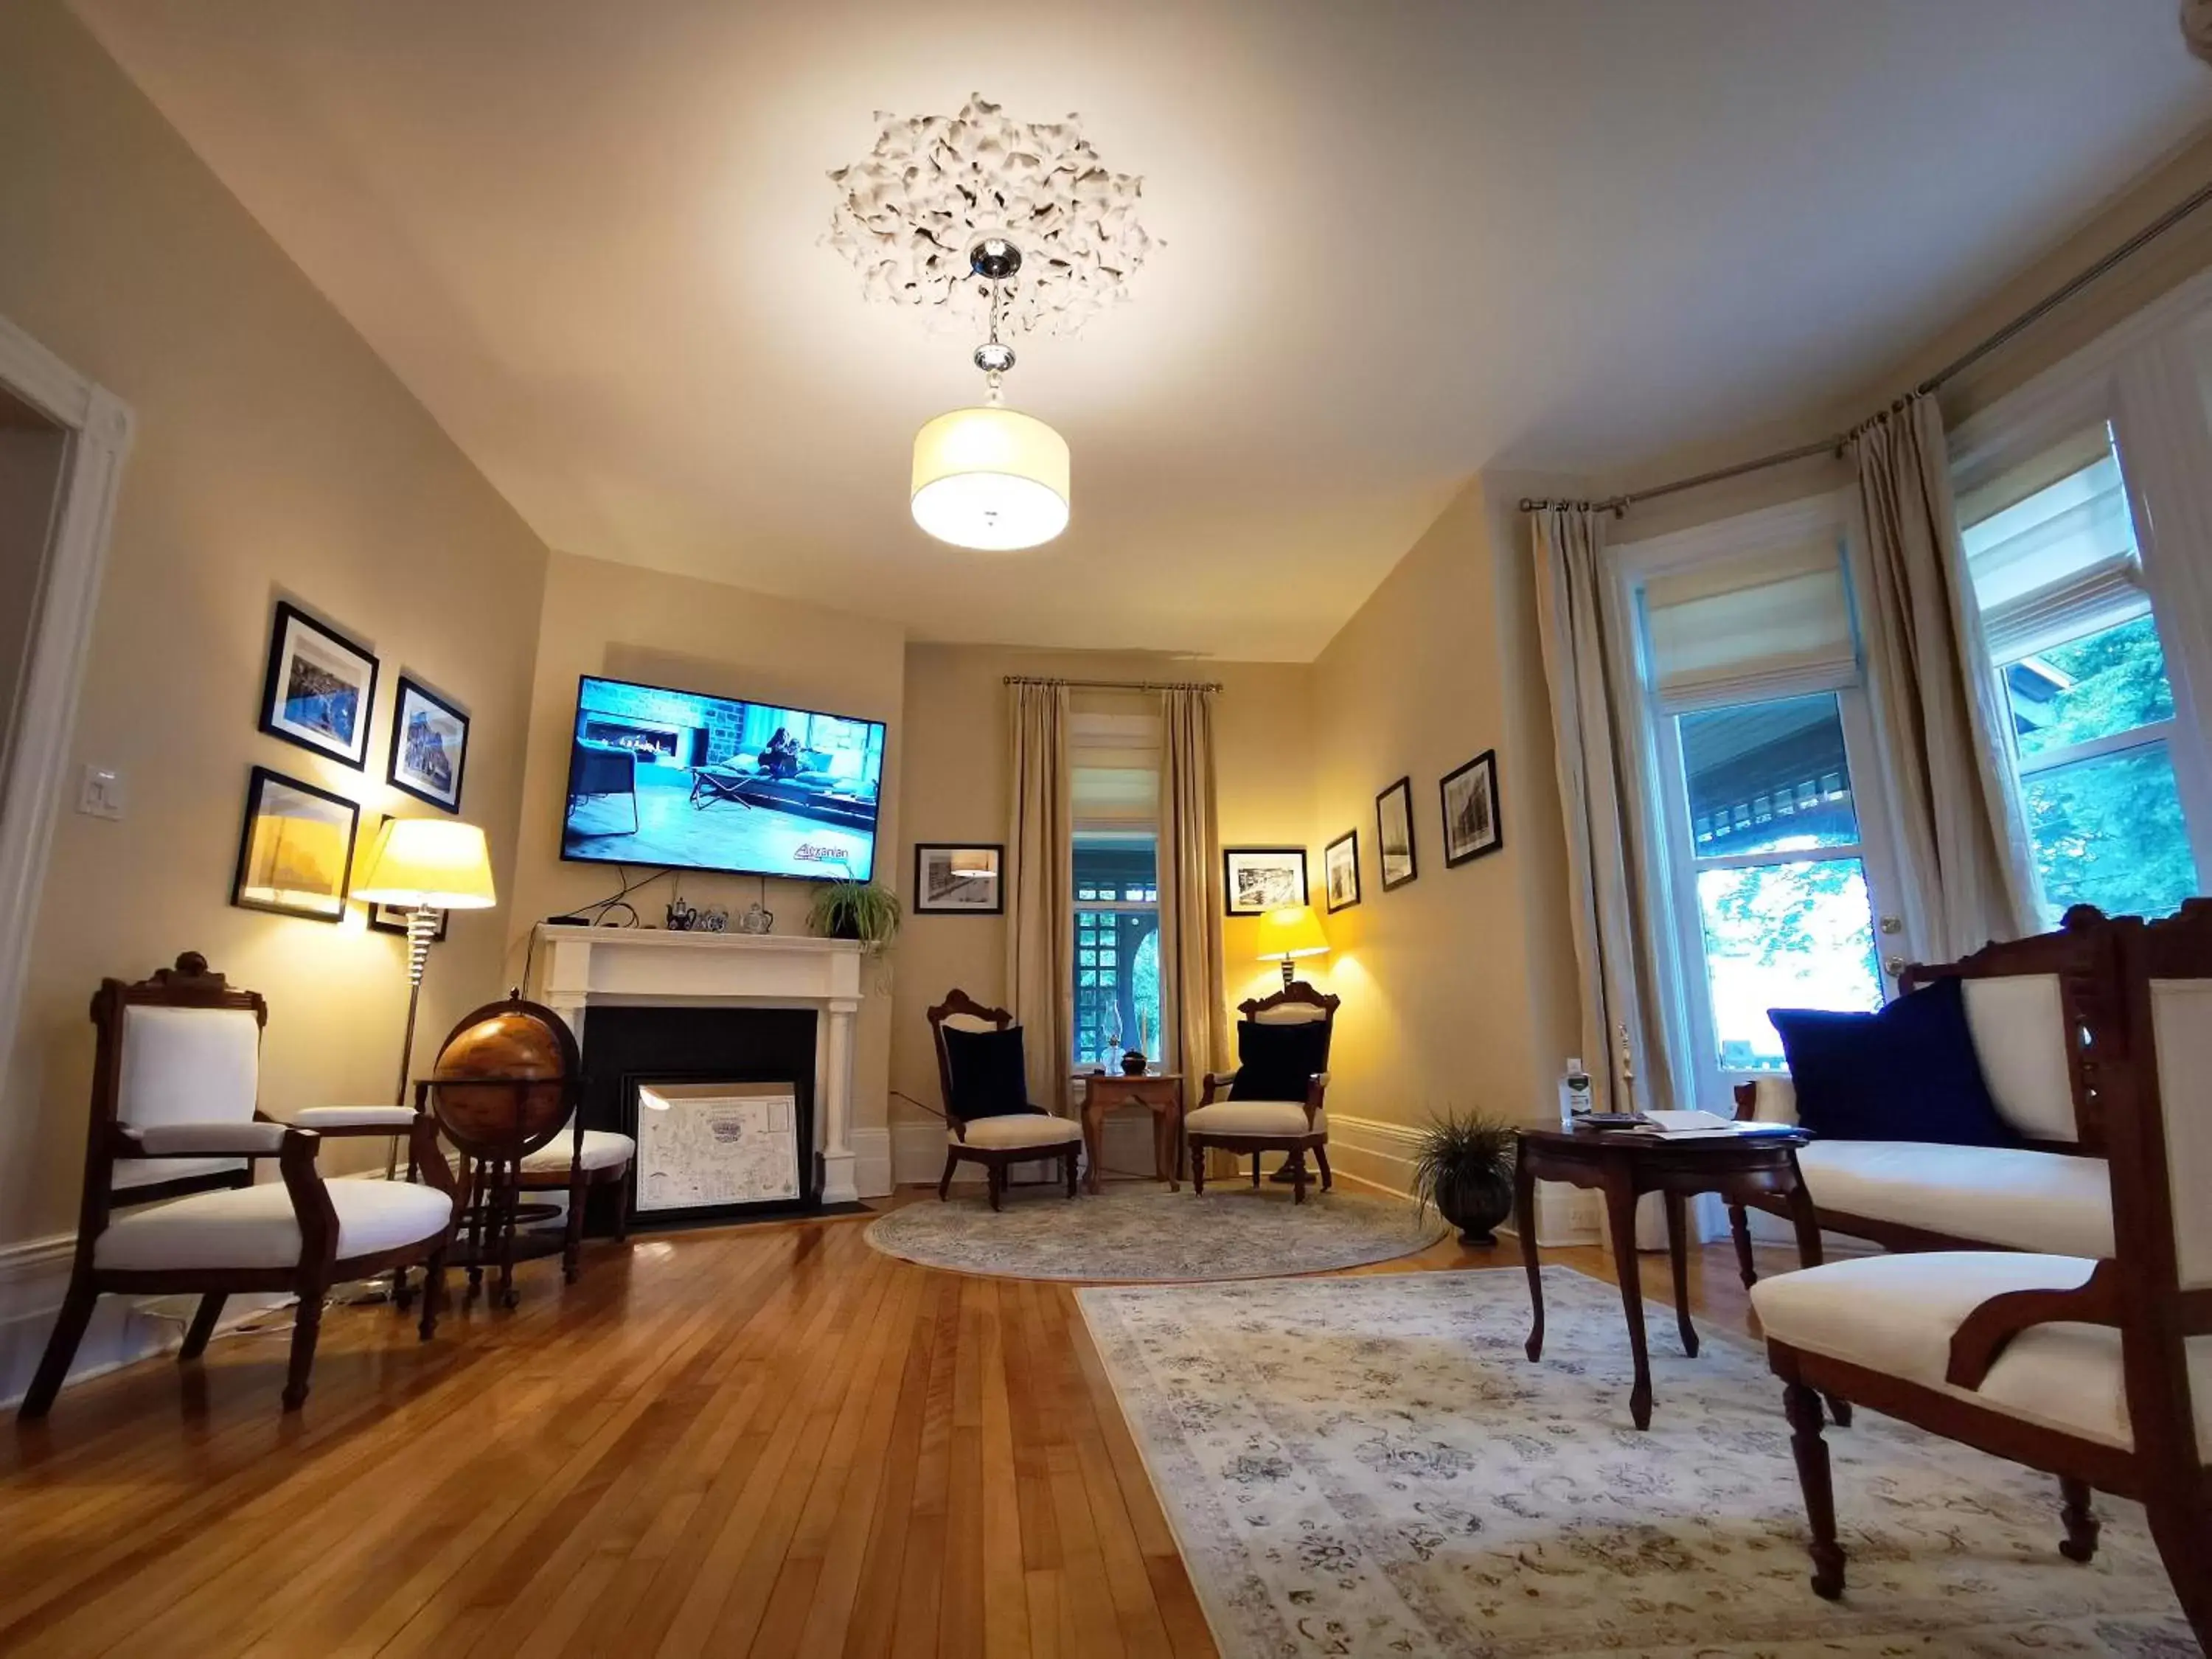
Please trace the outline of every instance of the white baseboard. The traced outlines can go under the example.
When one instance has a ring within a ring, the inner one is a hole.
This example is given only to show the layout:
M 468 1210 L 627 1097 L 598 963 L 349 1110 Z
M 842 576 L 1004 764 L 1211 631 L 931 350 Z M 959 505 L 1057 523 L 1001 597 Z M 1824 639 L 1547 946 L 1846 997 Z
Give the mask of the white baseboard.
M 857 1191 L 863 1198 L 887 1196 L 893 1191 L 893 1163 L 890 1131 L 887 1127 L 858 1127 L 850 1131 L 851 1147 L 854 1156 L 854 1176 Z
M 0 1407 L 13 1407 L 27 1392 L 52 1331 L 70 1279 L 76 1235 L 62 1233 L 0 1247 Z M 181 1345 L 182 1321 L 150 1315 L 146 1309 L 175 1302 L 110 1296 L 100 1298 L 69 1374 L 72 1383 Z

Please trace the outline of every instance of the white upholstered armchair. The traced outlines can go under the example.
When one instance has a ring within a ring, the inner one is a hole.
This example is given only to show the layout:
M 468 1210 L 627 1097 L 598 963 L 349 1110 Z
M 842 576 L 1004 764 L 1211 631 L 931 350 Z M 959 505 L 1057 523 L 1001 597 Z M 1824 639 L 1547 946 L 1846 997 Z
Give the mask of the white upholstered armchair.
M 1206 1074 L 1200 1106 L 1183 1118 L 1195 1194 L 1204 1194 L 1204 1153 L 1210 1146 L 1253 1158 L 1252 1184 L 1258 1185 L 1261 1154 L 1273 1149 L 1285 1152 L 1296 1203 L 1304 1202 L 1307 1182 L 1304 1158 L 1310 1152 L 1318 1167 L 1323 1192 L 1331 1188 L 1325 1103 L 1329 1045 L 1340 997 L 1321 993 L 1305 981 L 1295 981 L 1267 997 L 1239 1004 L 1239 1071 L 1231 1074 Z
M 1044 1112 L 1029 1102 L 1020 1028 L 1006 1009 L 988 1007 L 956 988 L 941 1004 L 928 1009 L 948 1126 L 946 1164 L 939 1184 L 940 1202 L 946 1199 L 956 1166 L 965 1159 L 985 1168 L 989 1205 L 994 1211 L 1000 1209 L 1010 1169 L 1014 1164 L 1058 1159 L 1063 1165 L 1067 1198 L 1076 1198 L 1083 1139 L 1081 1124 Z
M 421 1262 L 429 1269 L 420 1330 L 426 1340 L 434 1329 L 442 1257 L 454 1226 L 455 1192 L 428 1121 L 402 1112 L 428 1184 L 323 1178 L 315 1162 L 324 1135 L 392 1133 L 394 1109 L 328 1108 L 319 1128 L 272 1122 L 258 1110 L 258 1047 L 267 1006 L 258 994 L 232 988 L 195 952 L 139 983 L 106 979 L 91 1006 L 97 1042 L 79 1230 L 67 1297 L 20 1415 L 43 1417 L 58 1394 L 100 1294 L 200 1295 L 179 1358 L 193 1361 L 202 1353 L 229 1294 L 292 1291 L 299 1299 L 283 1407 L 295 1410 L 306 1399 L 325 1295 L 331 1283 Z M 259 1158 L 275 1158 L 281 1180 L 256 1184 L 253 1166 Z M 360 1115 L 352 1121 L 331 1121 L 330 1113 Z

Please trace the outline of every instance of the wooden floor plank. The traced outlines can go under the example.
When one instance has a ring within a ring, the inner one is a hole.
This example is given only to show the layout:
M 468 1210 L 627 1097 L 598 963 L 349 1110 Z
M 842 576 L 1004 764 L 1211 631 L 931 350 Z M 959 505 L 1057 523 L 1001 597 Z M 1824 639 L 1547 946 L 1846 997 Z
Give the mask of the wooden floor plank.
M 276 1410 L 288 1336 L 280 1314 L 259 1334 L 222 1338 L 195 1367 L 155 1359 L 67 1390 L 51 1419 L 0 1441 L 0 1652 L 69 1658 L 110 1651 L 267 1656 L 752 1654 L 854 1658 L 1146 1655 L 1208 1659 L 1215 1650 L 1167 1522 L 1069 1286 L 937 1273 L 875 1254 L 855 1225 L 827 1222 L 669 1234 L 590 1247 L 581 1281 L 564 1287 L 552 1262 L 526 1268 L 517 1310 L 456 1302 L 428 1345 L 388 1306 L 331 1310 L 307 1409 L 289 1419 Z M 1701 1323 L 1743 1326 L 1748 1306 L 1725 1246 L 1695 1251 L 1691 1294 Z M 1446 1244 L 1362 1273 L 1516 1266 L 1507 1255 Z M 1610 1278 L 1596 1250 L 1547 1252 L 1547 1258 Z M 1663 1262 L 1651 1262 L 1644 1293 L 1670 1301 Z

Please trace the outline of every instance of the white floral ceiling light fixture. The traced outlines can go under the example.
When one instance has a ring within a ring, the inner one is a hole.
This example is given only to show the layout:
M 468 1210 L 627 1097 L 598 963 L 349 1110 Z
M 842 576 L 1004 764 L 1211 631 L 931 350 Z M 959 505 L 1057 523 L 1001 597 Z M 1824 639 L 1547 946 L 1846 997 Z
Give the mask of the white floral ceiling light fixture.
M 1107 168 L 1081 131 L 1079 117 L 1039 125 L 1010 120 L 999 106 L 973 96 L 957 115 L 905 118 L 878 112 L 878 139 L 867 156 L 829 175 L 840 197 L 826 240 L 855 266 L 866 299 L 923 309 L 934 320 L 984 322 L 988 336 L 973 357 L 988 386 L 986 405 L 954 410 L 925 423 L 914 441 L 911 502 L 915 521 L 933 537 L 963 547 L 1005 551 L 1038 545 L 1060 534 L 1069 518 L 1069 451 L 1064 440 L 1045 422 L 1002 406 L 1002 381 L 1016 355 L 1000 335 L 1018 331 L 1071 336 L 1102 308 L 1127 296 L 1128 280 L 1157 244 L 1137 218 L 1142 179 Z

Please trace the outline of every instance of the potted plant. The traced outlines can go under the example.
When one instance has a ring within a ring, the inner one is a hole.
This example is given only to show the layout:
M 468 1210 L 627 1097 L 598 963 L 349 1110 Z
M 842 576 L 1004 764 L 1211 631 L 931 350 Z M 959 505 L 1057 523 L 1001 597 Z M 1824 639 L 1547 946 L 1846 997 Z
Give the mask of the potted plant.
M 816 890 L 810 907 L 810 924 L 817 933 L 825 937 L 860 940 L 869 957 L 880 957 L 896 936 L 902 921 L 901 907 L 895 893 L 872 882 L 847 879 L 827 883 Z
M 1423 1214 L 1431 1206 L 1459 1231 L 1462 1245 L 1494 1246 L 1494 1228 L 1510 1214 L 1514 1200 L 1513 1166 L 1516 1146 L 1515 1131 L 1504 1122 L 1476 1115 L 1462 1115 L 1455 1111 L 1431 1123 L 1424 1132 L 1413 1162 L 1413 1192 Z

